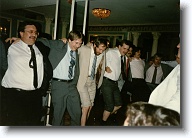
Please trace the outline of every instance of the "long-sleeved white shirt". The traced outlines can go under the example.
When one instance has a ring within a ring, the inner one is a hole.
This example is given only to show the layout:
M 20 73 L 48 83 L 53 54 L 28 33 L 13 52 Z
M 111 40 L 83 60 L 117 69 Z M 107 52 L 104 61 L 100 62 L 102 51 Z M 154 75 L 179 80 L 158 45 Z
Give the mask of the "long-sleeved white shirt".
M 11 45 L 8 50 L 8 68 L 2 80 L 2 86 L 6 87 L 7 88 L 19 88 L 25 90 L 33 90 L 35 89 L 33 85 L 33 78 L 34 74 L 33 70 L 34 69 L 29 67 L 29 62 L 31 58 L 31 53 L 30 49 L 27 44 L 20 40 L 20 41 L 16 43 Z M 40 88 L 43 80 L 44 70 L 43 61 L 43 57 L 41 53 L 38 48 L 34 45 L 33 46 L 35 52 L 37 65 L 38 80 L 38 84 L 37 88 Z
M 104 76 L 112 80 L 116 81 L 118 80 L 121 73 L 121 55 L 118 48 L 110 48 L 106 53 L 106 67 L 109 67 L 112 71 L 111 73 L 107 73 L 105 70 Z

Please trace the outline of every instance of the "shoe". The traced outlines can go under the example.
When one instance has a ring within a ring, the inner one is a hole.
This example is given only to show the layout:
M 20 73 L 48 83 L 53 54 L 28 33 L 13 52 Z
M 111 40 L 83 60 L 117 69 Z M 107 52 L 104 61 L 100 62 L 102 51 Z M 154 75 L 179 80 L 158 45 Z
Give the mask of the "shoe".
M 103 119 L 100 124 L 102 126 L 108 126 L 107 123 L 107 121 L 103 121 Z

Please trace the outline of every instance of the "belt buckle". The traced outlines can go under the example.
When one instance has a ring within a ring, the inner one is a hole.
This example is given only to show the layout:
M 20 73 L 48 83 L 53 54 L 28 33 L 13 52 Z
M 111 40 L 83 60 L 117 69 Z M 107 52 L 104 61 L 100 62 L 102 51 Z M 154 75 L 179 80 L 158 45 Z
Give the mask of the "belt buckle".
M 16 91 L 23 91 L 21 89 L 17 88 L 16 87 Z
M 67 82 L 71 82 L 73 80 L 67 80 Z

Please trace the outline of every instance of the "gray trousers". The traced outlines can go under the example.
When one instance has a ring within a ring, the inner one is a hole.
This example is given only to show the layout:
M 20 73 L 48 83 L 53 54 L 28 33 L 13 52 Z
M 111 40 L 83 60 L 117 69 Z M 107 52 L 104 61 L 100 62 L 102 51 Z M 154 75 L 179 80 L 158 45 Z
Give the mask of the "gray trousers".
M 77 90 L 76 85 L 71 85 L 71 83 L 69 82 L 61 82 L 53 80 L 52 79 L 51 89 L 53 108 L 53 120 L 52 125 L 54 126 L 58 126 L 63 125 L 63 123 L 62 121 L 64 113 L 66 109 L 66 107 L 71 118 L 71 125 L 74 126 L 79 126 L 80 124 L 81 116 L 81 112 L 80 99 L 79 94 Z

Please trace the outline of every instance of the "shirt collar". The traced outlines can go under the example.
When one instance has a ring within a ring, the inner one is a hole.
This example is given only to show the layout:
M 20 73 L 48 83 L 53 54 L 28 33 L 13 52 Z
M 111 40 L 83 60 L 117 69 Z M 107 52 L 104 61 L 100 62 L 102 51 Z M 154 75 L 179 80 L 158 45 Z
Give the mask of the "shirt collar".
M 160 65 L 156 66 L 153 62 L 152 66 L 155 67 L 160 67 Z
M 119 56 L 120 58 L 121 56 L 121 54 L 117 46 L 116 48 L 118 52 L 117 52 Z

